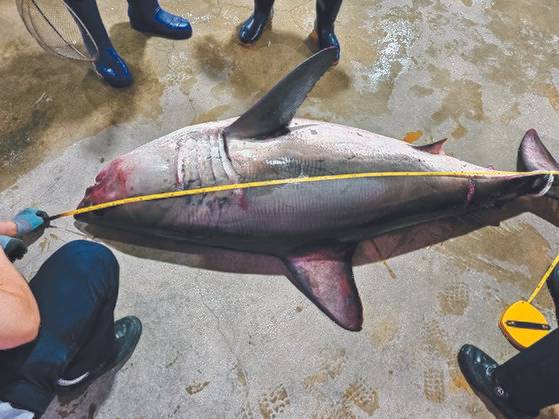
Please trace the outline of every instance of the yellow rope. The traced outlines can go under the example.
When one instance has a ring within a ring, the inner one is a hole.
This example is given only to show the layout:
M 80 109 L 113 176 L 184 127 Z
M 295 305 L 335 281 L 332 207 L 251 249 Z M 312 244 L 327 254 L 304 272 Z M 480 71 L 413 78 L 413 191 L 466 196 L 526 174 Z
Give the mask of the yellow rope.
M 195 195 L 241 189 L 258 188 L 262 187 L 339 180 L 385 177 L 434 177 L 438 176 L 451 177 L 497 177 L 523 175 L 533 176 L 540 175 L 559 175 L 559 171 L 533 171 L 529 172 L 507 171 L 468 171 L 448 172 L 441 171 L 437 172 L 372 172 L 343 174 L 281 179 L 258 181 L 235 184 L 229 184 L 212 186 L 193 189 L 176 191 L 131 197 L 98 204 L 64 212 L 51 217 L 50 220 L 87 213 L 103 209 L 134 203 Z

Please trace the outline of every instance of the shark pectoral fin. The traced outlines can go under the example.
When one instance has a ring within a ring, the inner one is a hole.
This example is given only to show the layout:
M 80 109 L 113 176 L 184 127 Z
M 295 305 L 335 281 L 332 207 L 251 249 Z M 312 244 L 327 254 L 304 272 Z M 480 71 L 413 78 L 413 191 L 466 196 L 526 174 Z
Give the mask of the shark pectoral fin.
M 417 146 L 413 147 L 421 151 L 427 152 L 431 154 L 440 155 L 445 155 L 443 148 L 444 144 L 445 144 L 447 140 L 446 138 L 438 141 L 430 144 Z
M 350 331 L 357 331 L 361 330 L 363 319 L 363 313 L 362 304 L 354 280 L 352 268 L 352 257 L 355 245 L 341 247 L 335 246 L 294 253 L 283 258 L 284 261 L 290 272 L 290 279 L 294 284 L 301 291 L 316 305 L 337 324 Z
M 335 62 L 337 52 L 335 48 L 329 48 L 320 51 L 309 58 L 291 72 L 254 105 L 231 125 L 224 130 L 224 136 L 238 138 L 264 138 L 285 130 L 288 126 L 296 112 L 316 83 Z

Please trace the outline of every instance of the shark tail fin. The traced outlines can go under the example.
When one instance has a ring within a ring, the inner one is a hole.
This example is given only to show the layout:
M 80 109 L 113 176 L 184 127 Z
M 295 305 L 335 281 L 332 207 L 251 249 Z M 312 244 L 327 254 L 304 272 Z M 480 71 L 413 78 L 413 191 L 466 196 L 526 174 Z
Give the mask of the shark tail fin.
M 518 169 L 525 171 L 559 171 L 559 164 L 544 145 L 535 129 L 530 129 L 525 133 L 518 152 Z M 544 183 L 542 181 L 541 189 L 537 195 L 541 196 L 548 195 L 555 198 L 559 198 L 559 176 L 546 175 Z

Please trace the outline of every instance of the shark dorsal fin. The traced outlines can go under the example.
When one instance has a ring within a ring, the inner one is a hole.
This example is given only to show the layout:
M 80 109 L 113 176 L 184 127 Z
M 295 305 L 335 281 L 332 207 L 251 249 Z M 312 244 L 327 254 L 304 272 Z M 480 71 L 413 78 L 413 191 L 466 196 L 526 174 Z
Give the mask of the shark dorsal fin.
M 244 138 L 260 138 L 267 137 L 286 129 L 296 112 L 316 83 L 323 75 L 336 61 L 337 52 L 335 48 L 329 48 L 320 51 L 312 56 L 302 63 L 277 84 L 261 99 L 224 131 L 225 137 Z
M 445 155 L 443 148 L 447 140 L 448 139 L 443 139 L 436 142 L 430 144 L 418 146 L 415 146 L 416 149 L 432 154 L 439 155 Z

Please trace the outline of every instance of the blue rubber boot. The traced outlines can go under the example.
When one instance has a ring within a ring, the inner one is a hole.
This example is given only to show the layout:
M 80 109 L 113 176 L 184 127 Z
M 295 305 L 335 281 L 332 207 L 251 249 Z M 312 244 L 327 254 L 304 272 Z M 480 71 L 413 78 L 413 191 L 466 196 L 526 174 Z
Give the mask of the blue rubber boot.
M 243 24 L 239 32 L 239 38 L 242 43 L 247 44 L 254 44 L 262 35 L 262 34 L 271 21 L 272 9 L 275 0 L 255 0 L 254 12 Z
M 128 13 L 131 25 L 133 29 L 143 32 L 161 36 L 173 39 L 189 39 L 192 35 L 192 28 L 188 20 L 182 17 L 169 13 L 161 8 L 157 0 L 128 0 Z
M 81 21 L 88 31 L 96 45 L 97 49 L 91 43 L 86 35 L 84 38 L 86 48 L 92 53 L 98 52 L 94 64 L 94 69 L 97 74 L 110 85 L 116 87 L 125 87 L 130 86 L 133 82 L 132 75 L 125 62 L 116 51 L 113 46 L 103 23 L 95 0 L 65 0 L 67 4 Z
M 317 0 L 316 5 L 316 10 L 317 16 L 314 35 L 316 36 L 320 50 L 332 47 L 336 48 L 337 52 L 337 62 L 340 58 L 340 54 L 341 50 L 339 42 L 334 31 L 334 24 L 342 4 L 342 0 Z
M 114 49 L 103 23 L 95 0 L 66 0 L 66 3 L 73 11 L 87 29 L 96 46 L 92 45 L 87 36 L 84 36 L 85 46 L 92 54 L 98 53 L 94 62 L 94 69 L 97 74 L 110 85 L 116 87 L 126 87 L 131 85 L 133 81 L 132 75 L 129 70 L 125 62 Z

